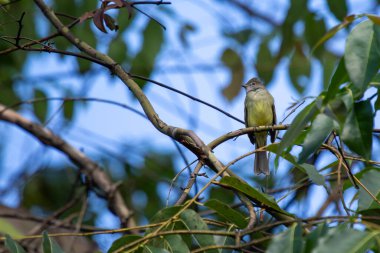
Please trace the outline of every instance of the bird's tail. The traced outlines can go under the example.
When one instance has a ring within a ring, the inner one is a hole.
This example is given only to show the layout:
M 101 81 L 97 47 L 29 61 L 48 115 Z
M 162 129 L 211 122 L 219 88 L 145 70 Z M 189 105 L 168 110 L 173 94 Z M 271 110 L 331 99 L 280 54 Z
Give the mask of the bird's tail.
M 266 175 L 268 175 L 270 174 L 268 160 L 267 156 L 266 151 L 258 151 L 260 152 L 256 152 L 255 157 L 254 168 L 254 172 L 257 176 L 258 175 L 262 173 Z

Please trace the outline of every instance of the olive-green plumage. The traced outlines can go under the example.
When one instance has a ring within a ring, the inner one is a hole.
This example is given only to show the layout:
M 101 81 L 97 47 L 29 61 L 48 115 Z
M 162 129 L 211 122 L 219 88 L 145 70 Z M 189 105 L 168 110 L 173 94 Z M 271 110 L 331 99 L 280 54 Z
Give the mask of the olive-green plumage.
M 245 121 L 246 127 L 251 127 L 275 125 L 276 123 L 276 116 L 273 96 L 268 92 L 263 84 L 260 79 L 256 78 L 252 78 L 243 86 L 246 90 L 245 107 Z M 266 175 L 270 175 L 267 155 L 265 151 L 261 151 L 256 153 L 255 157 L 254 170 L 255 174 L 263 173 Z M 266 146 L 267 140 L 267 132 L 261 132 L 257 133 L 251 134 L 248 135 L 252 144 L 256 145 L 256 149 L 261 147 Z M 272 144 L 275 139 L 276 135 L 276 131 L 270 131 L 271 139 Z

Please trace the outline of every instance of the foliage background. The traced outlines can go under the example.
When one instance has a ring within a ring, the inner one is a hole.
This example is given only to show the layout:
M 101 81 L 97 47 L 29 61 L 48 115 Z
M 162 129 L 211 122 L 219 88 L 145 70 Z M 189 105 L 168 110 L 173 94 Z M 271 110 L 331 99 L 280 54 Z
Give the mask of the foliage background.
M 148 77 L 221 108 L 239 119 L 243 119 L 243 94 L 239 85 L 253 76 L 261 76 L 276 99 L 277 114 L 281 122 L 289 112 L 285 110 L 296 100 L 309 96 L 316 96 L 328 86 L 332 74 L 344 52 L 345 42 L 350 30 L 364 19 L 356 20 L 315 49 L 311 56 L 311 50 L 330 28 L 342 22 L 348 14 L 379 13 L 378 1 L 289 1 L 230 1 L 174 1 L 169 5 L 142 5 L 138 8 L 155 18 L 159 23 L 136 10 L 128 20 L 128 9 L 108 12 L 117 20 L 120 30 L 101 33 L 89 19 L 75 26 L 74 33 L 100 51 L 109 55 L 130 73 Z M 90 98 L 107 99 L 121 103 L 141 112 L 138 102 L 120 80 L 103 67 L 78 58 L 53 54 L 18 50 L 11 53 L 4 53 L 14 42 L 9 36 L 17 36 L 19 17 L 24 9 L 22 37 L 37 39 L 55 32 L 32 1 L 17 1 L 1 8 L 0 102 L 15 109 L 26 118 L 39 122 L 67 140 L 102 167 L 115 182 L 120 182 L 119 188 L 128 206 L 132 207 L 137 224 L 146 224 L 161 208 L 175 203 L 190 177 L 186 169 L 175 182 L 169 198 L 167 198 L 172 180 L 179 171 L 195 158 L 193 154 L 156 130 L 147 120 L 130 110 L 94 101 L 84 101 Z M 65 155 L 39 143 L 32 137 L 11 124 L 0 122 L 2 140 L 0 146 L 1 200 L 3 205 L 21 209 L 37 217 L 52 217 L 75 223 L 80 219 L 85 225 L 103 228 L 119 228 L 119 220 L 107 208 L 107 201 L 97 196 Z M 306 175 L 291 164 L 281 159 L 268 180 L 252 175 L 252 156 L 235 163 L 232 170 L 258 189 L 265 188 L 276 193 L 274 198 L 285 197 L 279 204 L 282 208 L 303 218 L 339 214 L 342 210 L 339 198 L 330 198 L 324 187 L 313 184 L 293 189 Z M 162 119 L 170 124 L 195 131 L 205 143 L 231 131 L 242 128 L 243 124 L 191 99 L 148 82 L 139 81 L 139 85 L 147 95 Z M 243 136 L 227 142 L 215 150 L 215 154 L 224 164 L 252 150 L 249 140 Z M 98 1 L 51 1 L 55 11 L 77 17 L 99 6 Z M 230 204 L 237 203 L 238 199 L 221 187 L 211 186 L 201 200 L 216 198 Z M 65 38 L 54 38 L 43 45 L 73 52 L 78 52 Z M 307 161 L 320 170 L 335 160 L 333 155 L 323 152 L 317 159 Z M 107 250 L 118 235 L 104 235 L 94 237 L 102 250 Z M 374 172 L 370 167 L 358 162 L 352 168 L 354 173 Z M 75 196 L 79 196 L 79 201 L 59 215 L 53 212 L 66 205 Z M 357 196 L 357 191 L 345 184 L 345 196 L 347 201 Z M 191 196 L 209 180 L 201 175 L 191 192 Z M 78 101 L 44 101 L 48 97 L 75 97 Z M 374 135 L 371 160 L 377 161 L 378 142 Z M 369 183 L 375 195 L 379 192 L 378 183 Z M 365 94 L 366 98 L 377 92 L 376 88 L 369 88 Z M 282 123 L 290 123 L 303 106 Z M 202 169 L 209 176 L 215 175 L 209 168 Z M 1 227 L 14 226 L 4 219 Z M 295 147 L 292 152 L 298 155 L 302 148 Z M 321 172 L 327 179 L 331 170 Z M 374 117 L 374 129 L 378 125 L 379 119 Z M 358 204 L 355 200 L 350 207 L 356 209 Z M 277 233 L 285 228 L 281 227 L 270 232 Z M 63 17 L 66 23 L 72 20 L 68 17 Z M 328 188 L 335 189 L 335 184 L 331 183 Z M 42 99 L 39 103 L 27 100 Z M 314 99 L 308 98 L 306 105 Z M 272 153 L 273 166 L 276 163 Z

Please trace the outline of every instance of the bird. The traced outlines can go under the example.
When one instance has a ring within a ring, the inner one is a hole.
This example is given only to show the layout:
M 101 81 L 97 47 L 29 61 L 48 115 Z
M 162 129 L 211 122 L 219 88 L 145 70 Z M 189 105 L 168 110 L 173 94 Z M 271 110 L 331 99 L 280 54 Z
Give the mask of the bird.
M 241 85 L 246 89 L 246 95 L 244 103 L 244 107 L 245 123 L 246 127 L 270 126 L 276 124 L 276 114 L 274 100 L 273 96 L 268 92 L 260 78 L 254 77 L 245 84 Z M 254 172 L 257 176 L 262 173 L 268 176 L 270 174 L 268 158 L 266 151 L 259 151 L 255 153 Z M 266 146 L 268 131 L 264 131 L 262 132 L 248 133 L 249 140 L 257 149 Z M 276 130 L 269 130 L 272 144 L 275 140 L 276 136 Z

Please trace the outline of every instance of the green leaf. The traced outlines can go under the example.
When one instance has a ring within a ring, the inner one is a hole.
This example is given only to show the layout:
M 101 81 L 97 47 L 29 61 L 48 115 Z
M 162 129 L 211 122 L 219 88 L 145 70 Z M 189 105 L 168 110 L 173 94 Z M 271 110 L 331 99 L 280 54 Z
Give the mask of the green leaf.
M 228 221 L 234 224 L 238 227 L 242 229 L 246 227 L 248 223 L 244 216 L 239 212 L 232 208 L 228 205 L 216 199 L 210 199 L 203 205 L 215 211 L 221 216 Z
M 196 230 L 209 230 L 209 229 L 207 225 L 201 217 L 195 211 L 190 209 L 186 209 L 179 216 L 180 220 L 189 231 Z M 215 245 L 215 242 L 213 236 L 208 234 L 194 234 L 193 237 L 195 240 L 195 242 L 198 246 L 203 247 L 214 245 Z M 206 252 L 213 252 L 217 253 L 219 251 L 217 250 L 209 250 Z
M 163 44 L 164 38 L 163 30 L 155 21 L 151 19 L 148 23 L 143 32 L 143 43 L 141 49 L 133 59 L 131 63 L 131 68 L 129 73 L 139 75 L 146 77 L 150 77 L 152 72 L 158 55 L 160 51 Z M 137 81 L 141 87 L 144 87 L 146 83 L 145 81 Z
M 368 17 L 368 19 L 370 19 L 374 24 L 379 25 L 380 25 L 380 16 L 372 15 L 374 14 L 366 14 L 364 15 Z
M 332 28 L 316 43 L 312 50 L 312 53 L 322 44 L 328 40 L 336 34 L 337 32 L 346 27 L 359 17 L 355 15 L 351 15 L 346 17 L 345 17 L 343 22 Z
M 306 239 L 305 248 L 304 252 L 312 252 L 313 248 L 315 248 L 318 243 L 318 239 L 323 236 L 328 232 L 328 227 L 326 223 L 321 223 L 323 224 L 318 224 L 318 225 L 312 232 L 307 235 Z
M 306 173 L 312 182 L 318 185 L 325 185 L 325 180 L 324 178 L 317 170 L 312 164 L 300 163 L 296 161 L 295 157 L 290 154 L 289 152 L 285 153 L 280 153 L 278 147 L 280 146 L 277 144 L 270 144 L 272 145 L 268 146 L 267 150 L 277 154 L 278 155 L 285 159 L 297 168 L 301 170 L 302 172 Z
M 111 247 L 110 248 L 107 252 L 110 253 L 114 252 L 119 249 L 120 249 L 126 245 L 127 245 L 137 240 L 142 238 L 141 236 L 137 235 L 126 235 L 122 237 L 121 237 L 113 242 Z
M 317 100 L 311 103 L 302 110 L 295 118 L 290 125 L 290 126 L 284 135 L 280 144 L 278 148 L 278 152 L 280 153 L 285 149 L 289 147 L 294 144 L 294 140 L 296 140 L 298 136 L 302 133 L 304 129 L 311 119 L 312 120 L 316 116 L 318 112 L 318 108 L 316 104 Z
M 34 112 L 37 117 L 41 123 L 44 123 L 46 119 L 47 115 L 48 108 L 48 104 L 46 100 L 46 96 L 44 92 L 41 90 L 35 90 L 34 95 L 36 100 L 37 99 L 41 99 L 41 101 L 37 101 L 33 103 L 33 106 Z
M 370 100 L 366 100 L 355 103 L 353 109 L 346 117 L 345 123 L 342 127 L 341 137 L 343 141 L 351 150 L 360 155 L 366 159 L 370 159 L 372 151 L 372 141 L 373 119 L 373 113 L 372 106 Z
M 143 251 L 143 253 L 169 253 L 171 252 L 167 250 L 162 248 L 158 248 L 153 246 L 147 245 L 145 245 Z
M 241 45 L 245 45 L 250 39 L 252 35 L 254 32 L 252 29 L 248 28 L 238 31 L 230 32 L 224 32 L 224 36 L 228 37 L 233 39 Z
M 181 42 L 183 47 L 187 48 L 189 47 L 189 43 L 188 38 L 189 34 L 194 32 L 195 30 L 196 32 L 196 28 L 193 24 L 187 23 L 186 23 L 182 25 L 179 34 L 179 38 Z
M 326 1 L 329 7 L 329 8 L 336 18 L 340 20 L 344 20 L 345 16 L 346 17 L 348 10 L 346 3 L 346 0 L 329 0 L 331 1 Z
M 68 121 L 69 121 L 73 119 L 74 111 L 75 102 L 74 101 L 66 100 L 65 102 L 64 100 L 63 108 L 63 112 L 64 118 Z
M 21 246 L 21 245 L 14 240 L 7 234 L 4 236 L 6 237 L 5 242 L 5 246 L 10 252 L 11 253 L 25 253 L 24 249 Z
M 302 252 L 303 247 L 304 243 L 302 239 L 302 231 L 301 226 L 297 224 L 293 224 L 290 228 L 283 232 L 277 235 L 272 239 L 268 248 L 266 251 L 268 253 L 295 253 Z
M 364 231 L 360 231 L 348 228 L 346 224 L 342 224 L 335 228 L 330 229 L 325 235 L 319 238 L 317 246 L 313 249 L 312 253 L 327 253 L 325 252 L 334 253 L 353 253 L 366 252 L 369 248 L 373 241 L 374 236 L 380 232 L 375 232 L 369 233 Z
M 8 220 L 4 218 L 0 218 L 0 234 L 7 234 L 14 238 L 18 238 L 22 236 L 24 236 L 23 235 L 15 225 L 14 225 Z
M 231 77 L 229 83 L 226 87 L 223 88 L 222 93 L 226 98 L 230 101 L 234 98 L 239 94 L 241 90 L 241 86 L 243 82 L 244 76 L 244 66 L 241 58 L 239 54 L 232 49 L 228 48 L 222 53 L 221 59 L 223 63 L 229 70 Z
M 277 61 L 270 51 L 268 46 L 269 42 L 268 40 L 263 40 L 261 44 L 260 45 L 259 50 L 257 56 L 257 60 L 255 65 L 258 75 L 265 83 L 269 83 L 272 79 L 275 69 L 277 62 Z
M 364 21 L 356 26 L 349 35 L 347 39 L 344 56 L 346 68 L 350 79 L 358 90 L 356 93 L 357 96 L 361 95 L 366 89 L 369 83 L 379 70 L 380 62 L 380 27 L 374 24 L 370 21 Z
M 370 170 L 363 175 L 361 179 L 362 184 L 378 199 L 380 199 L 380 171 L 376 170 L 372 169 L 374 170 Z M 379 204 L 375 201 L 373 199 L 361 186 L 359 190 L 358 205 L 358 210 L 361 211 L 371 209 L 380 209 L 380 204 Z
M 43 247 L 43 252 L 46 253 L 64 253 L 64 252 L 60 247 L 54 240 L 49 237 L 46 231 L 44 231 L 43 234 L 43 239 L 42 243 Z
M 349 81 L 348 75 L 346 70 L 345 65 L 344 57 L 342 57 L 332 77 L 328 86 L 328 89 L 326 94 L 325 101 L 327 101 L 334 97 L 338 91 L 341 84 L 342 84 Z
M 303 149 L 299 156 L 298 162 L 301 163 L 305 162 L 308 157 L 318 149 L 332 131 L 334 126 L 333 121 L 330 117 L 320 112 L 316 117 L 312 123 L 310 129 L 308 129 L 308 133 L 302 145 Z
M 302 45 L 299 41 L 296 45 L 295 49 L 291 57 L 289 65 L 289 73 L 291 81 L 293 85 L 299 93 L 303 93 L 304 89 L 308 86 L 309 82 L 309 78 L 311 70 L 311 66 L 310 61 L 305 55 L 302 48 Z
M 378 88 L 377 91 L 377 98 L 375 102 L 374 107 L 376 111 L 379 110 L 380 110 L 380 88 Z
M 169 252 L 174 253 L 185 253 L 190 252 L 189 248 L 180 235 L 174 234 L 175 235 L 164 236 L 163 239 L 165 242 L 165 249 L 168 249 Z
M 128 53 L 127 49 L 126 44 L 121 36 L 117 36 L 116 38 L 112 40 L 108 48 L 108 55 L 113 59 L 119 64 L 121 64 L 125 63 L 126 60 L 128 60 Z
M 254 202 L 259 205 L 270 209 L 279 213 L 280 213 L 284 214 L 288 216 L 292 216 L 293 215 L 289 213 L 279 207 L 272 197 L 256 189 L 234 177 L 231 177 L 227 176 L 222 178 L 218 184 L 224 187 L 233 189 L 243 193 Z
M 323 18 L 319 18 L 315 13 L 311 12 L 307 12 L 305 18 L 305 29 L 304 34 L 306 41 L 309 46 L 310 50 L 326 32 L 326 26 L 325 22 Z M 314 55 L 320 56 L 323 52 L 324 53 L 328 51 L 323 51 L 323 48 L 319 48 L 321 49 L 314 52 Z

